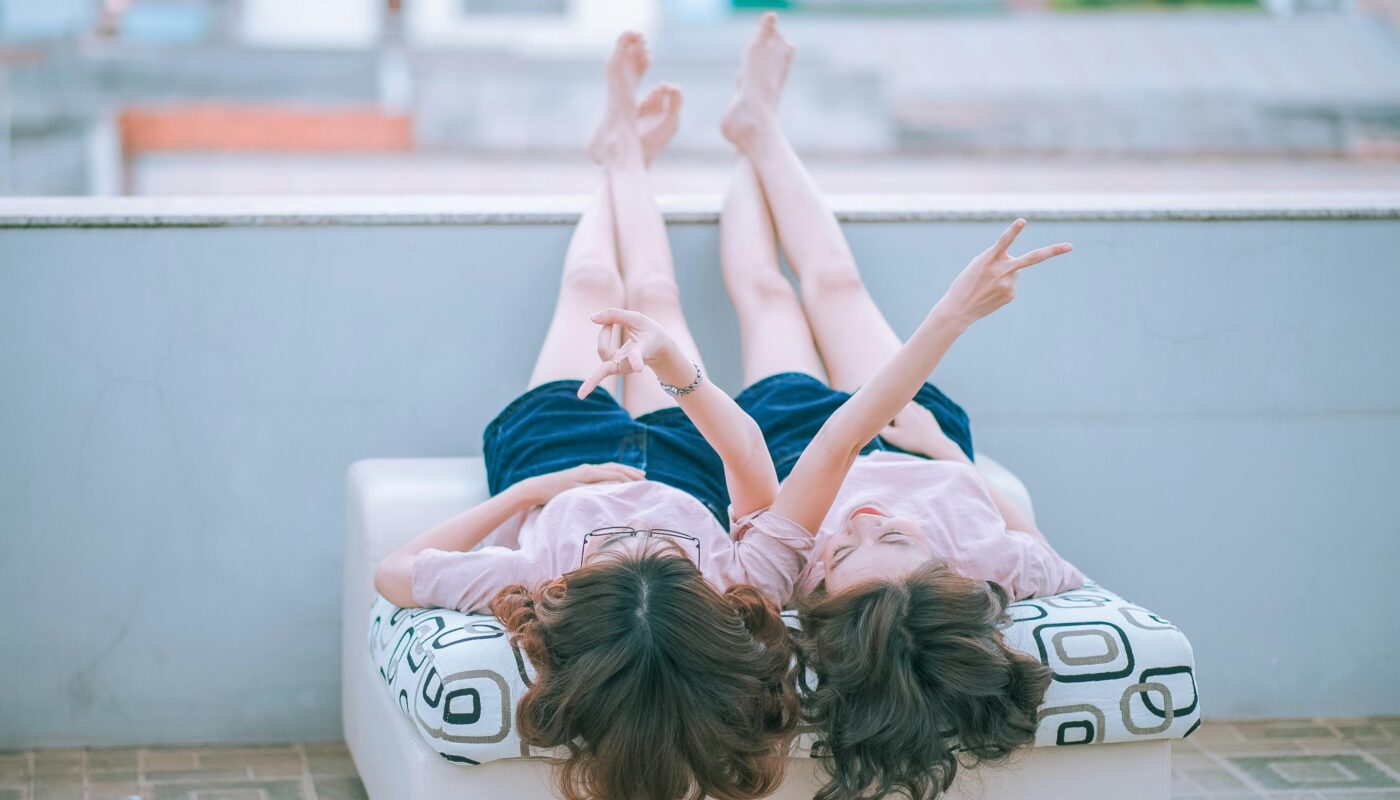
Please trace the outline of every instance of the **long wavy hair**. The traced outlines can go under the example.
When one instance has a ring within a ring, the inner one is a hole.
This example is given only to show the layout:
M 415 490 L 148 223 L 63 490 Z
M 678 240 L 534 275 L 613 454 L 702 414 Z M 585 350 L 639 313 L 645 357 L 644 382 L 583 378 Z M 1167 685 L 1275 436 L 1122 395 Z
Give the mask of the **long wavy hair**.
M 1000 762 L 1034 739 L 1038 709 L 1053 672 L 1034 658 L 1007 647 L 1000 632 L 1006 624 L 1007 593 L 996 583 L 961 576 L 942 562 L 934 562 L 897 581 L 875 581 L 831 595 L 821 588 L 799 604 L 801 630 L 795 637 L 803 661 L 817 672 L 818 685 L 803 696 L 804 715 L 820 730 L 820 755 L 829 777 L 815 800 L 864 800 L 901 792 L 913 800 L 930 800 L 951 786 L 960 765 L 969 768 L 984 762 Z
M 518 585 L 506 588 L 491 602 L 491 611 L 502 620 L 539 674 L 517 705 L 517 722 L 523 742 L 539 748 L 566 747 L 569 755 L 557 763 L 556 781 L 565 800 L 670 800 L 707 797 L 741 800 L 766 796 L 779 788 L 799 716 L 792 643 L 776 607 L 755 589 L 743 585 L 718 593 L 688 559 L 652 552 L 597 559 L 560 578 L 532 588 Z

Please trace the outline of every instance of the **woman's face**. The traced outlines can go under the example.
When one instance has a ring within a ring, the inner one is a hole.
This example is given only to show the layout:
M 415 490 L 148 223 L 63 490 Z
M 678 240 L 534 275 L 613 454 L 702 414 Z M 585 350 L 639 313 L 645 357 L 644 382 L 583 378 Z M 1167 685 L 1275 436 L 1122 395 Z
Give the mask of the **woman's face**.
M 867 505 L 855 509 L 846 521 L 842 532 L 829 538 L 821 555 L 825 569 L 825 582 L 829 591 L 838 592 L 865 581 L 900 579 L 934 558 L 933 551 L 921 527 L 911 520 L 889 516 L 875 506 Z

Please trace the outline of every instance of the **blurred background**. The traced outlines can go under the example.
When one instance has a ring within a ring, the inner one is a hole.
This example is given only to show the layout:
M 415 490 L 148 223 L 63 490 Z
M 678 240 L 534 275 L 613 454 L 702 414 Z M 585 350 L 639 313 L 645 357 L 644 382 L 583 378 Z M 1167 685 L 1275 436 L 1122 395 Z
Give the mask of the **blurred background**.
M 702 0 L 0 0 L 0 610 L 0 797 L 187 797 L 142 785 L 121 795 L 39 793 L 41 757 L 7 749 L 333 741 L 342 738 L 340 656 L 346 467 L 358 459 L 479 454 L 483 426 L 522 390 L 545 330 L 577 209 L 598 178 L 582 151 L 601 110 L 603 59 L 622 28 L 641 28 L 652 43 L 651 81 L 672 80 L 687 92 L 680 134 L 654 166 L 690 323 L 717 385 L 741 388 L 737 323 L 719 276 L 716 213 L 733 157 L 717 126 L 758 12 L 775 5 L 797 54 L 780 111 L 788 134 L 833 204 L 872 292 L 897 332 L 910 333 L 955 273 L 1019 214 L 1032 220 L 1025 246 L 1073 241 L 1075 254 L 1023 280 L 1017 304 L 968 334 L 939 366 L 938 382 L 971 412 L 979 449 L 1011 467 L 1031 488 L 1041 525 L 1064 555 L 1106 586 L 1174 621 L 1192 638 L 1209 722 L 1400 714 L 1400 494 L 1400 0 L 807 0 L 776 4 Z M 1207 728 L 1185 743 L 1234 741 L 1246 755 L 1308 752 L 1293 733 L 1350 728 Z M 1386 718 L 1372 747 L 1386 758 L 1387 798 L 1400 791 L 1400 722 Z M 236 770 L 219 796 L 342 797 L 238 784 Z M 1189 797 L 1248 779 L 1239 773 L 1181 779 Z M 218 761 L 188 752 L 164 761 L 168 781 Z
M 784 32 L 799 48 L 782 111 L 791 136 L 826 190 L 838 193 L 1384 189 L 1400 186 L 1400 0 L 806 0 L 766 3 L 743 0 L 0 0 L 0 193 L 24 195 L 575 193 L 589 190 L 595 173 L 580 153 L 601 103 L 600 61 L 620 29 L 634 26 L 649 35 L 655 60 L 649 79 L 675 81 L 688 92 L 681 132 L 656 169 L 658 191 L 710 194 L 723 188 L 730 152 L 716 129 L 757 10 L 782 9 Z

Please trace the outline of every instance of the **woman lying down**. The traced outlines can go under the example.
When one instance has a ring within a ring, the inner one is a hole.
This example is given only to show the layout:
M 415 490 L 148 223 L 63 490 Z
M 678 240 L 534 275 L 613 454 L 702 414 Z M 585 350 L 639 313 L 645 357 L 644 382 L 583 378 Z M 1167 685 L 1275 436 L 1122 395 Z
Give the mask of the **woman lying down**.
M 492 498 L 420 535 L 384 559 L 374 578 L 379 593 L 399 606 L 438 606 L 496 614 L 510 630 L 540 676 L 518 702 L 517 725 L 527 745 L 568 749 L 556 777 L 565 798 L 758 798 L 778 789 L 799 718 L 817 727 L 828 777 L 819 799 L 876 797 L 899 791 L 927 799 L 948 788 L 959 765 L 999 759 L 1033 740 L 1037 707 L 1050 680 L 1047 667 L 1003 644 L 1004 608 L 1012 600 L 1076 588 L 1084 578 L 1052 549 L 1037 527 L 975 472 L 966 414 L 925 379 L 967 327 L 1011 301 L 1019 271 L 1070 250 L 1067 243 L 1010 256 L 1021 220 L 967 265 L 906 343 L 896 336 L 866 291 L 842 233 L 777 124 L 776 107 L 792 53 L 770 13 L 761 19 L 721 128 L 739 154 L 721 219 L 721 269 L 740 321 L 746 388 L 733 399 L 709 381 L 681 309 L 664 223 L 650 191 L 647 168 L 675 131 L 683 95 L 668 84 L 634 100 L 649 57 L 639 34 L 624 34 L 608 61 L 606 115 L 588 150 L 603 178 L 569 245 L 555 313 L 526 390 L 487 426 L 483 445 Z M 801 298 L 777 269 L 779 240 L 801 282 Z M 800 699 L 795 686 L 799 664 L 816 671 L 818 687 Z M 799 608 L 802 630 L 789 632 L 778 615 L 783 606 Z M 623 375 L 620 402 L 598 384 Z

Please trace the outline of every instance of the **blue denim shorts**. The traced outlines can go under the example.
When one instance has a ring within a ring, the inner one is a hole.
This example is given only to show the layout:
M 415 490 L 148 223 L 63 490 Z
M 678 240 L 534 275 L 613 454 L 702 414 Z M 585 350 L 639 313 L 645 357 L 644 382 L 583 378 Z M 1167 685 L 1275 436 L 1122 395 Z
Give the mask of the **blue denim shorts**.
M 726 531 L 729 527 L 727 513 L 729 501 L 721 459 L 679 407 L 663 408 L 635 419 L 602 387 L 580 401 L 576 395 L 580 380 L 561 380 L 534 387 L 510 403 L 484 430 L 483 449 L 490 493 L 494 496 L 522 479 L 591 463 L 618 462 L 644 470 L 648 479 L 667 484 L 692 495 L 711 511 Z
M 804 373 L 790 372 L 771 375 L 745 388 L 736 398 L 736 402 L 757 422 L 763 433 L 780 480 L 786 478 L 807 446 L 825 422 L 851 395 L 831 388 L 817 378 Z M 971 459 L 974 455 L 967 413 L 932 384 L 924 383 L 913 400 L 932 413 L 942 429 Z M 908 453 L 876 437 L 862 449 L 862 455 L 877 450 Z

